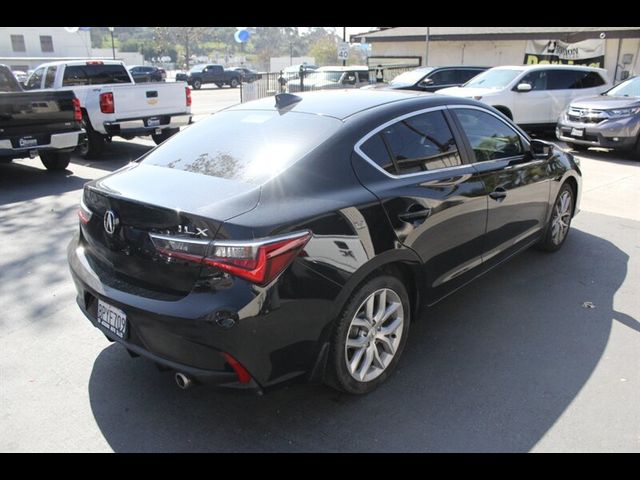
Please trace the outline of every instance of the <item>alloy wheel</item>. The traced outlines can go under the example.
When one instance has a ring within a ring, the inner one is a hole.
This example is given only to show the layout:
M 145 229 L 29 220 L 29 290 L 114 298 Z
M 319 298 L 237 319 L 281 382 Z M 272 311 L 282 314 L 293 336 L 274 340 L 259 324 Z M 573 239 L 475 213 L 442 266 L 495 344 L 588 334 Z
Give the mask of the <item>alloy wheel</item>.
M 561 244 L 568 232 L 571 218 L 572 204 L 572 198 L 571 194 L 568 190 L 564 190 L 555 204 L 551 228 L 552 228 L 551 235 L 552 240 L 555 245 Z

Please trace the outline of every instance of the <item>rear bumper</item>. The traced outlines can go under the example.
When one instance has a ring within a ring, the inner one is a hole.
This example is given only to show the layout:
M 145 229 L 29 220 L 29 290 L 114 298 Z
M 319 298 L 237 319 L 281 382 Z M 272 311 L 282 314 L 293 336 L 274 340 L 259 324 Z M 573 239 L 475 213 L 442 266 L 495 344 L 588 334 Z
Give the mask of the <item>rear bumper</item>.
M 150 359 L 162 366 L 190 376 L 199 382 L 221 388 L 250 390 L 260 392 L 281 383 L 301 379 L 314 368 L 321 346 L 320 338 L 327 321 L 332 299 L 322 301 L 311 299 L 286 299 L 276 284 L 268 289 L 258 289 L 242 281 L 228 282 L 220 289 L 198 288 L 183 296 L 151 295 L 141 287 L 136 287 L 119 278 L 112 280 L 86 252 L 78 233 L 66 249 L 72 277 L 77 291 L 77 303 L 87 318 L 110 339 L 121 344 L 131 352 Z M 96 322 L 98 299 L 126 313 L 127 330 L 123 339 Z M 225 353 L 230 355 L 244 367 L 251 377 L 248 383 L 241 383 L 232 365 L 228 364 Z M 302 317 L 300 312 L 313 309 Z M 228 318 L 235 318 L 229 325 Z
M 556 135 L 559 140 L 580 145 L 615 149 L 628 150 L 633 149 L 640 134 L 640 122 L 638 116 L 624 118 L 616 120 L 606 120 L 596 124 L 575 122 L 571 121 L 563 114 L 558 122 L 556 129 Z M 584 132 L 582 136 L 572 135 L 573 128 Z
M 0 140 L 0 156 L 10 156 L 15 158 L 28 157 L 30 152 L 35 151 L 59 151 L 72 150 L 76 148 L 82 136 L 86 132 L 83 130 L 77 130 L 77 131 L 54 134 L 50 135 L 50 141 L 46 144 L 20 147 L 14 147 L 10 139 L 6 139 Z
M 149 124 L 149 119 L 155 117 L 147 117 L 143 118 L 119 120 L 112 122 L 104 122 L 104 129 L 108 135 L 135 136 L 144 136 L 158 133 L 163 130 L 179 128 L 188 125 L 192 123 L 192 114 L 179 114 L 159 115 L 156 117 L 160 119 L 160 124 Z

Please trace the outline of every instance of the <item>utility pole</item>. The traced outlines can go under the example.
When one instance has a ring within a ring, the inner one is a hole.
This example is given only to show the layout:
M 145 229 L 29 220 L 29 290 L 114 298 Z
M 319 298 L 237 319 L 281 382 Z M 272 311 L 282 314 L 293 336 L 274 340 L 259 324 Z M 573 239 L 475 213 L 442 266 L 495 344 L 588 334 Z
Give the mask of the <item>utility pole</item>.
M 292 65 L 293 49 L 293 42 L 290 41 L 290 66 Z
M 114 61 L 116 58 L 115 54 L 114 37 L 114 27 L 108 27 L 109 31 L 110 31 L 112 47 L 112 54 Z
M 425 62 L 425 66 L 428 66 L 429 64 L 429 54 L 430 34 L 430 27 L 427 27 L 426 40 L 426 51 Z
M 343 27 L 343 42 L 346 42 L 346 27 Z M 346 66 L 346 60 L 342 60 L 342 65 L 345 66 Z

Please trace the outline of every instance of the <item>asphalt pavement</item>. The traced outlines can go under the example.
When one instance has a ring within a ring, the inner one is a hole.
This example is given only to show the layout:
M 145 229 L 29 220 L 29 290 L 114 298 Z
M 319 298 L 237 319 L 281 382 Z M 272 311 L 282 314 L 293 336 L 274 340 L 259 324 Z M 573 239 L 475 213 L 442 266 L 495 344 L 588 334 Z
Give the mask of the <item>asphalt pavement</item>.
M 216 392 L 204 387 L 179 391 L 169 373 L 160 373 L 150 361 L 131 359 L 122 347 L 110 343 L 87 321 L 75 304 L 75 293 L 66 262 L 65 248 L 77 226 L 76 212 L 83 183 L 113 171 L 146 152 L 154 143 L 138 139 L 133 141 L 113 140 L 101 161 L 85 161 L 75 157 L 65 174 L 47 173 L 37 158 L 0 165 L 0 446 L 0 451 L 111 451 L 122 452 L 183 451 L 368 451 L 511 451 L 520 452 L 597 451 L 640 452 L 640 183 L 640 162 L 614 154 L 590 151 L 580 156 L 584 177 L 582 206 L 563 249 L 553 255 L 529 250 L 427 311 L 414 325 L 398 369 L 382 387 L 365 397 L 346 396 L 323 386 L 294 385 L 260 396 Z M 213 87 L 193 92 L 196 120 L 239 101 L 239 90 Z

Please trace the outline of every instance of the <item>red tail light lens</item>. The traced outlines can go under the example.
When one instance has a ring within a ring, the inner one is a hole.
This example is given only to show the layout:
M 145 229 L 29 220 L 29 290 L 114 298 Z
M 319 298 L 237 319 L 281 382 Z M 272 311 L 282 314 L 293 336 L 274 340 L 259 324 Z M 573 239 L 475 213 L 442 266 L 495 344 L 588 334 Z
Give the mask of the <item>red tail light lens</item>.
M 115 108 L 113 94 L 112 92 L 106 92 L 100 94 L 99 99 L 100 109 L 102 113 L 115 113 Z
M 311 238 L 312 234 L 309 230 L 287 235 L 251 241 L 217 241 L 209 242 L 201 240 L 150 234 L 151 239 L 159 253 L 169 257 L 199 263 L 218 268 L 235 276 L 242 278 L 259 285 L 265 285 L 269 283 L 287 268 Z
M 79 122 L 82 121 L 82 114 L 80 102 L 78 98 L 73 98 L 72 103 L 73 103 L 74 113 L 74 120 Z
M 189 107 L 193 104 L 192 103 L 191 90 L 189 86 L 185 87 L 186 95 L 186 106 Z
M 227 353 L 222 353 L 225 360 L 232 368 L 236 374 L 238 378 L 239 383 L 244 384 L 248 383 L 251 379 L 250 375 L 243 365 L 238 362 L 234 357 Z
M 93 214 L 92 212 L 86 205 L 83 198 L 81 198 L 80 205 L 80 207 L 77 212 L 78 216 L 80 220 L 84 225 L 88 224 L 91 219 Z

